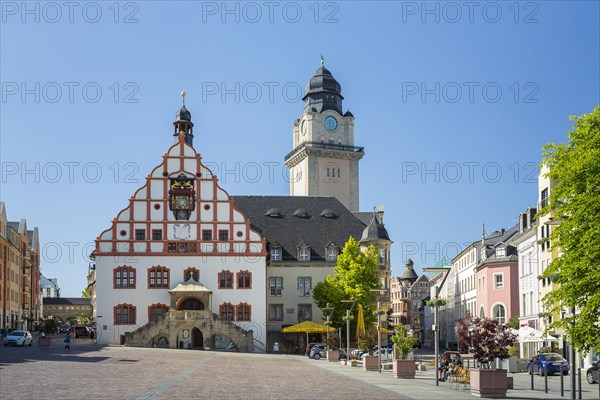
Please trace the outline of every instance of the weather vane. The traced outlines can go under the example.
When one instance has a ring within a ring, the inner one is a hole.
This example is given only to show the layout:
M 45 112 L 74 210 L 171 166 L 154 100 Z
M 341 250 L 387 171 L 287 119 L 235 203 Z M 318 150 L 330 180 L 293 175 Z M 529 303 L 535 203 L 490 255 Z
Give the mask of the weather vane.
M 182 100 L 182 107 L 185 107 L 185 100 L 186 92 L 184 91 L 181 92 Z
M 325 59 L 324 58 L 321 54 L 320 57 L 320 61 L 322 66 L 324 66 Z

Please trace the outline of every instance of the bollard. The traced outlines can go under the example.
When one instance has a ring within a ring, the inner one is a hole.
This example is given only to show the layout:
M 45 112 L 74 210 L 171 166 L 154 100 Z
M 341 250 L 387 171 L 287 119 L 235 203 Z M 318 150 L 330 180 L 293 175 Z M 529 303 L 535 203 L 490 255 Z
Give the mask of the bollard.
M 544 366 L 544 377 L 545 393 L 548 393 L 548 366 L 546 363 Z
M 561 397 L 564 397 L 564 373 L 563 368 L 564 370 L 564 365 L 561 364 L 560 371 L 560 385 Z
M 579 384 L 578 393 L 578 399 L 582 400 L 582 393 L 581 376 L 581 368 L 578 368 L 578 386 Z
M 533 368 L 533 364 L 532 362 L 530 370 L 531 382 L 531 390 L 534 390 L 534 379 Z

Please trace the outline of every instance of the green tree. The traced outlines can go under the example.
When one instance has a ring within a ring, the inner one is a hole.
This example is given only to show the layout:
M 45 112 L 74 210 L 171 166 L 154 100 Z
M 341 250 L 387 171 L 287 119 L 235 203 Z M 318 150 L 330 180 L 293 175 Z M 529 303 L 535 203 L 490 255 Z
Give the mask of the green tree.
M 544 159 L 542 163 L 550 169 L 547 176 L 557 184 L 550 190 L 549 203 L 539 211 L 541 215 L 549 215 L 560 224 L 552 225 L 550 242 L 554 250 L 559 249 L 558 255 L 544 272 L 544 277 L 550 278 L 558 283 L 558 288 L 544 297 L 543 301 L 547 309 L 559 313 L 563 308 L 569 310 L 576 307 L 577 311 L 574 315 L 554 321 L 550 328 L 563 328 L 577 349 L 587 353 L 591 348 L 600 347 L 600 249 L 600 106 L 594 109 L 592 113 L 570 118 L 575 121 L 573 128 L 568 134 L 570 141 L 566 144 L 557 144 L 551 143 L 544 146 Z
M 84 298 L 90 298 L 90 294 L 88 288 L 89 287 L 85 287 L 82 291 L 81 293 L 81 297 Z
M 376 318 L 373 314 L 374 309 L 373 304 L 376 294 L 372 289 L 380 289 L 381 285 L 376 271 L 379 264 L 379 256 L 375 248 L 371 245 L 365 252 L 361 251 L 359 243 L 351 236 L 338 257 L 333 274 L 328 276 L 313 288 L 313 299 L 321 310 L 329 304 L 333 309 L 330 319 L 333 326 L 339 327 L 346 324 L 342 319 L 350 305 L 341 302 L 344 300 L 355 300 L 354 312 L 357 312 L 358 304 L 362 304 L 364 311 L 365 326 L 371 326 Z

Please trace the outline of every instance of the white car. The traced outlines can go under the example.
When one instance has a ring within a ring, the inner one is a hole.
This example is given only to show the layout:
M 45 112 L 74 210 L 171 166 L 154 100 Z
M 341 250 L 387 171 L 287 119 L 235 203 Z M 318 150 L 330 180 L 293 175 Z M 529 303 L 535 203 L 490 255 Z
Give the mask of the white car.
M 22 347 L 26 345 L 31 346 L 33 341 L 32 334 L 28 331 L 20 330 L 16 330 L 9 333 L 5 339 L 4 344 L 5 346 L 12 345 L 18 345 Z

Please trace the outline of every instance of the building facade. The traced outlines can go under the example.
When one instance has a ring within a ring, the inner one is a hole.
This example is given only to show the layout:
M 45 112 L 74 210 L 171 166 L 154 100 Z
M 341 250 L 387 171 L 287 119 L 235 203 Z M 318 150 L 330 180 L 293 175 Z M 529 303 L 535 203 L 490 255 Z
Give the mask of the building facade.
M 82 316 L 91 321 L 93 317 L 93 308 L 89 298 L 75 298 L 53 297 L 43 297 L 43 314 L 48 318 L 54 317 L 64 322 L 72 320 Z
M 0 296 L 1 316 L 0 327 L 5 328 L 19 328 L 28 329 L 33 326 L 33 322 L 42 316 L 40 289 L 40 275 L 39 235 L 37 227 L 32 230 L 27 230 L 27 223 L 24 218 L 17 222 L 8 221 L 5 203 L 0 202 L 0 244 L 1 248 L 0 261 Z
M 57 282 L 57 278 L 47 278 L 42 275 L 40 284 L 42 296 L 44 298 L 55 298 L 60 297 L 60 289 Z

